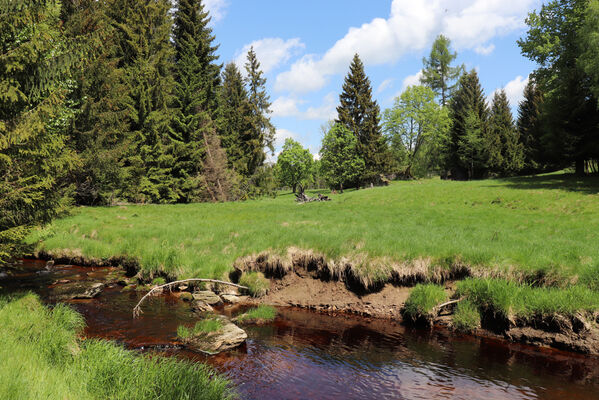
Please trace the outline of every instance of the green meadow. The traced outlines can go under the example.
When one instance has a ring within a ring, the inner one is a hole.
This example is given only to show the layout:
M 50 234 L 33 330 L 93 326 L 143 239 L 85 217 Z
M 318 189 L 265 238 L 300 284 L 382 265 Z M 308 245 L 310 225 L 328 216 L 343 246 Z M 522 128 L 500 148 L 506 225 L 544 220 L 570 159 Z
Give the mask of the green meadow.
M 359 257 L 373 260 L 383 257 L 399 262 L 425 258 L 435 265 L 465 264 L 491 270 L 521 271 L 527 274 L 554 274 L 575 283 L 577 277 L 584 277 L 599 264 L 599 177 L 578 178 L 565 174 L 548 174 L 529 177 L 463 182 L 444 181 L 437 179 L 395 182 L 391 186 L 329 194 L 333 201 L 298 205 L 292 193 L 285 192 L 276 197 L 235 203 L 168 205 L 131 205 L 112 207 L 80 207 L 73 210 L 72 214 L 34 232 L 27 240 L 37 248 L 58 255 L 80 255 L 90 258 L 106 258 L 118 256 L 134 257 L 144 271 L 163 271 L 175 277 L 225 277 L 237 258 L 267 250 L 284 254 L 289 247 L 314 250 L 331 259 Z

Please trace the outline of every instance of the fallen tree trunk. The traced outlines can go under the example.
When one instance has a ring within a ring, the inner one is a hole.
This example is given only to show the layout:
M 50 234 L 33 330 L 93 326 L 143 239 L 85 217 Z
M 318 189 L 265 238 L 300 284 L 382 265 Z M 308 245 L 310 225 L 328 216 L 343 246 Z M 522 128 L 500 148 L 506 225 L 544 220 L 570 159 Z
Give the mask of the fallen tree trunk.
M 133 318 L 137 318 L 142 313 L 141 305 L 145 299 L 163 292 L 164 289 L 170 289 L 174 286 L 180 284 L 190 282 L 208 282 L 222 284 L 231 286 L 242 289 L 249 290 L 249 288 L 245 286 L 240 285 L 229 282 L 219 280 L 209 279 L 192 278 L 172 282 L 165 284 L 153 287 L 147 294 L 143 296 L 133 309 Z

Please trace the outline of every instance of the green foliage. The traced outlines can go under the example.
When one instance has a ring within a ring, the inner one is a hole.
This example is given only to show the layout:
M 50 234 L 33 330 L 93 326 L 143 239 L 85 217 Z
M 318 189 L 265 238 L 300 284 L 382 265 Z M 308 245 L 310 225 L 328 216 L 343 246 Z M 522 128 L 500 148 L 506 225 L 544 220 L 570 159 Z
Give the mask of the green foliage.
M 296 187 L 305 183 L 309 180 L 311 172 L 313 159 L 309 150 L 303 148 L 300 143 L 290 138 L 287 138 L 282 150 L 277 159 L 278 174 L 281 183 L 291 187 L 294 193 L 296 192 Z
M 275 318 L 277 313 L 274 307 L 263 305 L 261 305 L 256 308 L 253 308 L 247 311 L 238 317 L 237 316 L 237 320 L 241 322 L 248 321 L 253 321 L 257 320 L 266 321 L 273 321 Z
M 4 3 L 0 23 L 0 122 L 0 169 L 2 173 L 0 184 L 0 263 L 13 254 L 20 248 L 19 242 L 33 225 L 46 223 L 66 206 L 69 187 L 61 183 L 67 174 L 76 165 L 73 155 L 65 145 L 67 138 L 65 132 L 73 113 L 64 101 L 69 89 L 65 82 L 69 69 L 74 63 L 70 53 L 77 54 L 58 28 L 59 3 L 52 1 L 29 2 L 25 1 L 10 2 L 14 8 Z
M 443 287 L 435 284 L 417 284 L 411 291 L 409 296 L 404 305 L 404 308 L 402 312 L 404 316 L 414 321 L 418 320 L 420 318 L 429 316 L 435 307 L 447 300 L 447 295 Z
M 507 96 L 504 90 L 498 90 L 494 95 L 492 102 L 487 130 L 485 140 L 485 149 L 488 155 L 487 163 L 489 170 L 500 175 L 508 176 L 513 175 L 520 171 L 523 167 L 523 148 L 519 141 L 519 132 L 516 130 Z
M 531 79 L 526 86 L 523 93 L 524 99 L 519 105 L 518 112 L 518 120 L 517 124 L 519 133 L 519 138 L 523 148 L 524 163 L 523 168 L 525 172 L 537 172 L 544 169 L 542 141 L 541 143 L 543 129 L 541 112 L 543 103 L 543 96 L 535 82 Z
M 393 147 L 398 150 L 403 148 L 403 152 L 395 151 L 401 155 L 401 159 L 395 161 L 399 163 L 404 163 L 405 168 L 403 173 L 406 178 L 412 177 L 415 164 L 421 165 L 419 171 L 427 172 L 439 169 L 439 157 L 442 144 L 446 142 L 446 137 L 450 124 L 447 109 L 437 105 L 434 99 L 436 94 L 429 88 L 424 86 L 409 86 L 400 96 L 395 99 L 393 108 L 386 109 L 383 114 L 383 128 Z
M 451 41 L 443 35 L 439 35 L 434 42 L 430 53 L 429 58 L 423 58 L 423 63 L 422 76 L 420 80 L 422 84 L 432 89 L 440 98 L 440 106 L 447 106 L 447 100 L 450 98 L 457 86 L 457 83 L 453 84 L 451 83 L 457 80 L 464 70 L 464 66 L 452 67 L 451 64 L 457 57 L 457 53 L 451 53 L 449 49 Z
M 203 364 L 186 362 L 154 355 L 143 356 L 106 341 L 90 339 L 83 341 L 78 340 L 84 325 L 83 317 L 65 305 L 58 305 L 51 309 L 44 307 L 36 296 L 30 294 L 0 298 L 0 382 L 0 398 L 22 400 L 43 398 L 60 400 L 70 398 L 83 399 L 154 399 L 158 398 L 179 399 L 199 398 L 208 399 L 233 398 L 230 383 L 216 373 L 209 367 Z
M 463 300 L 457 304 L 456 309 L 453 315 L 452 320 L 453 325 L 456 329 L 460 331 L 469 332 L 479 327 L 480 327 L 481 319 L 479 311 L 476 305 L 468 300 Z
M 487 128 L 488 111 L 483 91 L 478 78 L 477 71 L 473 70 L 468 73 L 464 73 L 460 78 L 458 88 L 451 99 L 449 106 L 449 112 L 452 123 L 447 144 L 445 150 L 445 166 L 453 179 L 469 179 L 483 177 L 486 172 L 486 156 L 482 142 Z
M 215 318 L 208 318 L 202 320 L 198 322 L 191 328 L 182 325 L 177 328 L 177 336 L 183 339 L 205 334 L 213 332 L 220 330 L 223 326 L 221 321 Z
M 358 144 L 356 136 L 344 125 L 336 123 L 324 135 L 320 152 L 321 160 L 321 170 L 324 177 L 329 186 L 336 189 L 342 190 L 351 186 L 357 186 L 364 173 L 365 164 L 358 152 Z
M 597 102 L 597 107 L 599 107 L 599 0 L 588 0 L 587 7 L 584 16 L 584 21 L 578 35 L 580 36 L 582 53 L 578 59 L 579 64 L 586 74 L 592 81 L 590 88 Z
M 248 287 L 250 295 L 254 297 L 260 297 L 265 295 L 268 291 L 270 287 L 270 281 L 260 272 L 247 272 L 242 275 L 239 281 L 240 285 Z
M 376 101 L 372 97 L 372 90 L 370 81 L 364 71 L 364 66 L 357 53 L 352 60 L 349 72 L 345 79 L 340 97 L 340 104 L 337 108 L 338 118 L 336 122 L 345 126 L 356 136 L 358 153 L 365 164 L 364 171 L 360 179 L 361 183 L 373 183 L 378 181 L 381 175 L 389 172 L 391 161 L 391 156 L 379 125 L 379 119 L 380 109 Z

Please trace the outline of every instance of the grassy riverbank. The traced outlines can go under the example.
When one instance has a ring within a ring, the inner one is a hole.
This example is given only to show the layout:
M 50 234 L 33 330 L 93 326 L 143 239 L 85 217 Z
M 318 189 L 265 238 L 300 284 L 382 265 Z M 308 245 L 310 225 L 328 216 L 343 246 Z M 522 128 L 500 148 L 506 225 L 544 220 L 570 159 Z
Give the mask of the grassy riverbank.
M 179 277 L 224 277 L 239 257 L 267 250 L 284 255 L 290 246 L 313 250 L 333 260 L 342 257 L 375 267 L 382 262 L 409 262 L 423 258 L 432 266 L 466 265 L 489 271 L 518 272 L 532 276 L 554 275 L 569 282 L 599 264 L 597 237 L 599 230 L 599 179 L 554 174 L 533 177 L 465 182 L 433 180 L 394 183 L 389 187 L 352 191 L 332 196 L 332 202 L 297 205 L 289 192 L 278 197 L 240 203 L 175 205 L 135 205 L 107 208 L 77 208 L 70 217 L 59 220 L 30 236 L 29 240 L 40 249 L 57 254 L 102 258 L 125 256 L 137 259 L 142 269 L 148 271 L 164 271 Z
M 34 294 L 0 297 L 0 376 L 0 398 L 16 400 L 23 399 L 159 399 L 188 399 L 192 398 L 221 399 L 232 397 L 228 382 L 212 372 L 211 368 L 197 363 L 192 364 L 169 358 L 142 356 L 106 341 L 77 339 L 84 325 L 83 317 L 63 304 L 50 309 L 43 306 Z

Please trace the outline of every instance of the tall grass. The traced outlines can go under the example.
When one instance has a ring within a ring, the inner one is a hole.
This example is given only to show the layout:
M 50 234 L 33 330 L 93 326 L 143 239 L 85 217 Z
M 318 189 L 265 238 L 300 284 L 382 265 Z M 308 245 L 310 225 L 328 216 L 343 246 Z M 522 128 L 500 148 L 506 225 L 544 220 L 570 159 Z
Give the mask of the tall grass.
M 403 314 L 406 317 L 414 321 L 421 318 L 429 319 L 434 308 L 436 306 L 447 300 L 447 295 L 443 287 L 435 284 L 419 284 L 414 287 L 404 305 Z
M 0 398 L 13 400 L 28 399 L 46 399 L 51 400 L 76 399 L 80 400 L 95 399 L 220 399 L 232 397 L 232 392 L 228 382 L 204 365 L 187 363 L 170 358 L 142 356 L 106 341 L 96 340 L 79 341 L 78 336 L 83 326 L 83 318 L 67 306 L 58 305 L 52 309 L 45 308 L 34 294 L 0 297 Z
M 221 321 L 217 319 L 213 318 L 208 318 L 198 322 L 191 328 L 182 325 L 177 328 L 177 334 L 179 337 L 184 339 L 201 334 L 205 334 L 216 331 L 220 330 L 223 326 Z
M 436 179 L 394 183 L 388 187 L 346 192 L 332 197 L 331 202 L 297 205 L 289 192 L 277 197 L 237 203 L 174 205 L 146 205 L 103 208 L 78 208 L 70 216 L 32 234 L 28 240 L 42 249 L 59 253 L 67 249 L 89 257 L 129 256 L 138 260 L 145 271 L 164 271 L 179 277 L 225 277 L 237 258 L 266 250 L 283 253 L 291 246 L 314 250 L 330 258 L 371 259 L 385 257 L 400 262 L 429 257 L 439 265 L 458 262 L 499 271 L 522 271 L 526 273 L 553 274 L 559 277 L 572 278 L 599 264 L 599 248 L 596 244 L 596 234 L 599 230 L 599 178 L 582 179 L 564 175 L 544 175 L 535 177 L 467 182 L 453 182 Z M 379 276 L 364 265 L 360 267 L 376 280 Z
M 254 321 L 258 320 L 263 321 L 273 321 L 275 318 L 277 313 L 274 307 L 263 305 L 261 305 L 256 308 L 251 309 L 241 315 L 237 317 L 237 320 L 241 322 L 248 321 Z

